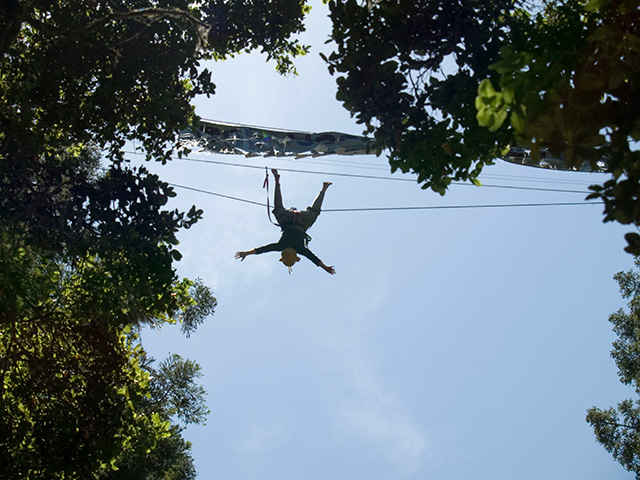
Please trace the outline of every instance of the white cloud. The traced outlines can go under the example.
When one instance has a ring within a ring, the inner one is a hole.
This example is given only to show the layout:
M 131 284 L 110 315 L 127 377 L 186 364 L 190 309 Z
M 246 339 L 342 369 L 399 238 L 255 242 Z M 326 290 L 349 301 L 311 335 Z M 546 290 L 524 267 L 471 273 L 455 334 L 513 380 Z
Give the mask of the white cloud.
M 372 367 L 372 363 L 362 351 L 356 351 L 347 362 L 347 372 L 350 384 L 353 388 L 349 395 L 341 400 L 337 409 L 338 425 L 347 435 L 355 437 L 362 443 L 373 445 L 376 451 L 382 452 L 379 456 L 392 468 L 398 477 L 406 477 L 419 471 L 433 454 L 433 446 L 428 434 L 404 409 L 401 400 L 378 379 Z
M 398 412 L 394 412 L 392 408 L 365 402 L 364 404 L 356 404 L 346 405 L 338 412 L 349 428 L 357 435 L 369 441 L 376 443 L 380 450 L 385 452 L 386 460 L 401 465 L 406 469 L 412 472 L 420 468 L 424 463 L 428 455 L 429 442 L 425 433 L 415 424 Z
M 270 419 L 261 418 L 253 420 L 248 426 L 241 444 L 242 451 L 250 455 L 263 454 L 281 447 L 288 442 L 292 435 L 293 429 L 287 422 L 280 418 Z

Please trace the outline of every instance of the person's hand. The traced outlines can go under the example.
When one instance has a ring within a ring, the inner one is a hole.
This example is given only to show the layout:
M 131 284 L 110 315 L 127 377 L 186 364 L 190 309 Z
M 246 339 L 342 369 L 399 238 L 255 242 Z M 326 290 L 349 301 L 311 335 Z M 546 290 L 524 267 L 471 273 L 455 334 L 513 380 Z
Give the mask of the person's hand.
M 326 191 L 332 184 L 331 182 L 324 182 L 323 184 L 322 191 Z
M 332 266 L 328 266 L 324 264 L 319 265 L 328 273 L 332 274 L 333 276 L 335 273 L 335 268 Z
M 236 253 L 235 256 L 236 259 L 241 259 L 241 261 L 243 261 L 249 253 L 244 251 L 240 251 Z
M 277 169 L 271 169 L 271 171 L 275 178 L 276 182 L 278 182 L 280 178 L 280 174 L 278 173 Z

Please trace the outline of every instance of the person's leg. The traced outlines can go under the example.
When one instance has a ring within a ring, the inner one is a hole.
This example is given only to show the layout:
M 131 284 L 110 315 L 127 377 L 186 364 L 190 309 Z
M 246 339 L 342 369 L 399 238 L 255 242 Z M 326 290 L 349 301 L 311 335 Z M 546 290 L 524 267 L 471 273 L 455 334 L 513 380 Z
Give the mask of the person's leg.
M 280 176 L 276 169 L 272 169 L 275 179 L 276 184 L 274 194 L 274 207 L 272 211 L 278 223 L 282 227 L 289 225 L 292 221 L 292 212 L 284 208 L 282 198 L 280 183 Z
M 328 188 L 331 184 L 330 182 L 324 182 L 322 188 L 311 207 L 308 207 L 305 212 L 301 212 L 303 226 L 307 229 L 312 226 L 321 212 L 321 207 L 324 199 L 325 193 Z
M 309 209 L 312 210 L 320 211 L 324 198 L 325 191 L 323 189 L 317 196 L 312 205 Z
M 276 169 L 272 169 L 272 172 L 275 178 L 274 206 L 274 210 L 282 210 L 284 209 L 283 205 L 282 198 L 280 183 L 280 176 Z
M 328 188 L 331 184 L 331 182 L 324 182 L 321 190 L 311 207 L 308 208 L 308 209 L 320 211 L 324 198 L 325 193 Z

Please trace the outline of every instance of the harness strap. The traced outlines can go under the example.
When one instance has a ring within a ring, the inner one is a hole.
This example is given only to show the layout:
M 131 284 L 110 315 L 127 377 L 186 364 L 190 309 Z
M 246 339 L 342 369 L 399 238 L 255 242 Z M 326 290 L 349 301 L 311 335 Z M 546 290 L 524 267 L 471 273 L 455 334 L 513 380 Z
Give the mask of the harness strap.
M 271 211 L 270 207 L 269 192 L 269 178 L 268 167 L 265 166 L 265 179 L 263 183 L 263 188 L 266 188 L 267 198 L 267 210 L 269 221 L 273 224 L 277 226 L 279 226 L 278 224 L 274 222 L 271 218 L 270 211 Z

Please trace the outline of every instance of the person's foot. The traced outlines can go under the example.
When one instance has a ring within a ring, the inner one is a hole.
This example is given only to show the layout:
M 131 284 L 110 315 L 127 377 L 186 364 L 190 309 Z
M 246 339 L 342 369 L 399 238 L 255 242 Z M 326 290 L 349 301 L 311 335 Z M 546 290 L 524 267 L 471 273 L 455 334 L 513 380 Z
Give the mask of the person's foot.
M 278 169 L 271 169 L 272 173 L 274 176 L 276 181 L 279 181 L 280 175 L 277 170 Z

